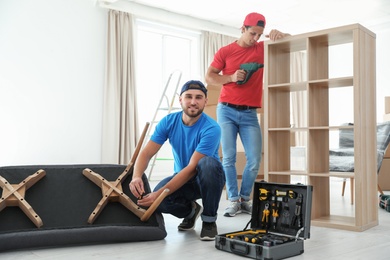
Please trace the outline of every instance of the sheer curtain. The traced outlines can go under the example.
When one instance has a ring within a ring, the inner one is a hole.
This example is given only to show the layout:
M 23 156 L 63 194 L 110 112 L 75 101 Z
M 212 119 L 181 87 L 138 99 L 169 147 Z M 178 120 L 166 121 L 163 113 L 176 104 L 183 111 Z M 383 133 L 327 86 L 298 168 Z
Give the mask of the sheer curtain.
M 294 127 L 302 127 L 307 126 L 307 91 L 297 91 L 292 93 L 291 99 L 292 105 L 292 123 Z M 293 52 L 291 55 L 291 82 L 295 82 L 307 80 L 305 72 L 306 72 L 306 65 L 305 61 L 306 57 L 306 53 L 302 52 Z M 301 132 L 295 132 L 295 146 L 306 146 L 307 142 L 306 141 L 305 133 Z
M 201 56 L 201 68 L 202 78 L 204 78 L 206 72 L 214 57 L 214 55 L 217 51 L 221 47 L 233 42 L 237 40 L 237 38 L 216 33 L 206 31 L 202 31 L 202 35 Z
M 102 163 L 128 164 L 136 145 L 139 134 L 137 123 L 136 97 L 134 72 L 133 21 L 131 14 L 110 9 L 108 19 L 108 30 L 106 72 L 106 79 L 104 89 L 103 123 L 102 144 Z

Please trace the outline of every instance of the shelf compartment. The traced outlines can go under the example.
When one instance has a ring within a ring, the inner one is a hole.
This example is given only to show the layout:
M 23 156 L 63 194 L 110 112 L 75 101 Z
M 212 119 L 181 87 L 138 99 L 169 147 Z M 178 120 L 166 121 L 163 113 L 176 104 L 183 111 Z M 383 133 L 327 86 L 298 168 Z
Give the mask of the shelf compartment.
M 329 172 L 329 129 L 321 129 L 319 130 L 309 130 L 308 135 L 308 172 L 312 173 Z
M 289 129 L 284 131 L 271 131 L 267 134 L 271 137 L 270 138 L 268 153 L 270 154 L 268 164 L 269 172 L 277 172 L 290 171 L 290 133 Z M 266 175 L 270 182 L 290 183 L 290 176 L 286 175 Z
M 307 84 L 282 84 L 280 85 L 274 85 L 267 90 L 267 94 L 269 98 L 266 101 L 267 106 L 269 107 L 268 114 L 268 120 L 269 128 L 290 128 L 292 120 L 291 117 L 291 102 L 293 94 L 302 95 L 307 95 Z M 277 111 L 284 111 L 284 113 L 280 113 Z M 302 128 L 307 126 L 303 125 Z
M 274 88 L 268 90 L 270 98 L 267 100 L 269 108 L 268 113 L 268 122 L 270 128 L 285 128 L 290 127 L 290 92 L 287 88 Z M 284 113 L 276 113 L 280 109 L 286 112 Z

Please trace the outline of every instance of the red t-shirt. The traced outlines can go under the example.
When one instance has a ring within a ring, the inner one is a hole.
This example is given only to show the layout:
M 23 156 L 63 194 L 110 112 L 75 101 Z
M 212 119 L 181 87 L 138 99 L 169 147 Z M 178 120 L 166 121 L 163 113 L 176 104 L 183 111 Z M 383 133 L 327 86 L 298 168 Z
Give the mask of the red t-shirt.
M 251 63 L 255 63 L 264 64 L 264 42 L 261 41 L 250 47 L 245 48 L 240 46 L 235 42 L 234 42 L 219 49 L 215 55 L 211 66 L 212 66 L 222 71 L 222 74 L 230 75 L 240 68 L 240 64 Z M 263 67 L 254 72 L 246 83 L 240 85 L 235 82 L 233 82 L 223 85 L 219 98 L 219 102 L 226 102 L 237 105 L 244 105 L 256 107 L 262 107 L 263 81 Z

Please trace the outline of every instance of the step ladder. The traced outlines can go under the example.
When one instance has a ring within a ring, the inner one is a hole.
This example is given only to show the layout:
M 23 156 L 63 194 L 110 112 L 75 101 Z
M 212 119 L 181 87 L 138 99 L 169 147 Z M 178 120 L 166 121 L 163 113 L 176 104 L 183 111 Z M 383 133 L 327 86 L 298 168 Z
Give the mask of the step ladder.
M 160 99 L 152 120 L 150 121 L 150 125 L 148 129 L 146 143 L 145 141 L 144 146 L 150 138 L 154 131 L 155 127 L 162 117 L 167 115 L 174 111 L 178 111 L 182 109 L 180 106 L 175 106 L 175 101 L 177 101 L 179 96 L 178 90 L 181 79 L 182 73 L 180 70 L 174 70 L 169 76 Z M 156 163 L 158 152 L 150 161 L 149 167 L 148 180 L 150 180 L 154 167 Z

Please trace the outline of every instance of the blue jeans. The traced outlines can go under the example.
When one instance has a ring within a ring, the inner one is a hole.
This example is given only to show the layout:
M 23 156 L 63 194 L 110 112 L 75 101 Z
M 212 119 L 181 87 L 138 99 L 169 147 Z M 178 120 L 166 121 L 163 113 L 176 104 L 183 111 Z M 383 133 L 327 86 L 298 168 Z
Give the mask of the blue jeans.
M 261 158 L 262 142 L 262 135 L 259 123 L 258 121 L 256 109 L 239 110 L 223 105 L 220 102 L 217 106 L 217 120 L 222 129 L 221 145 L 222 143 L 223 166 L 226 177 L 226 185 L 229 201 L 236 201 L 241 198 L 244 200 L 249 200 L 251 192 L 259 170 Z M 236 143 L 238 133 L 240 137 L 245 151 L 246 163 L 242 177 L 242 182 L 240 192 L 238 189 L 236 164 Z
M 158 208 L 158 211 L 165 213 L 169 213 L 179 218 L 187 218 L 192 217 L 195 211 L 192 206 L 192 202 L 198 199 L 202 199 L 203 206 L 202 221 L 207 222 L 215 222 L 217 218 L 217 212 L 223 188 L 225 184 L 225 177 L 221 162 L 215 158 L 206 156 L 199 161 L 196 169 L 197 173 L 193 178 L 177 190 L 165 198 Z M 163 179 L 155 188 L 155 191 L 159 189 L 169 182 L 175 175 Z

